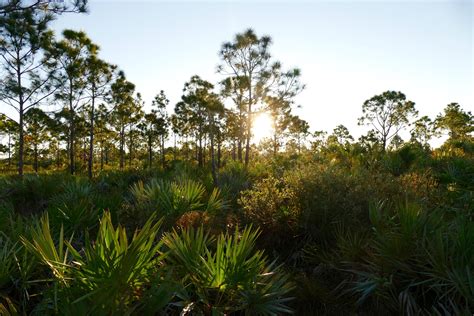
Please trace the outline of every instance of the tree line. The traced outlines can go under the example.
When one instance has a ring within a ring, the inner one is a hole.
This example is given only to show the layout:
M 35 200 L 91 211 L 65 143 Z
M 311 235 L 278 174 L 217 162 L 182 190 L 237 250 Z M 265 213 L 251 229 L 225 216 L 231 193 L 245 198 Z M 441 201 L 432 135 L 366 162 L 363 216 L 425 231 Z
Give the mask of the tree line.
M 50 28 L 51 22 L 60 14 L 66 12 L 85 12 L 87 2 L 78 0 L 69 6 L 54 2 L 50 4 L 40 1 L 27 4 L 17 0 L 0 5 L 0 55 L 1 73 L 0 103 L 15 110 L 18 120 L 2 114 L 0 118 L 0 134 L 6 139 L 0 149 L 4 154 L 8 166 L 17 165 L 20 177 L 24 173 L 25 157 L 30 159 L 34 171 L 38 172 L 41 159 L 58 168 L 66 164 L 71 174 L 77 173 L 78 165 L 87 166 L 87 174 L 92 177 L 95 169 L 117 164 L 121 170 L 134 164 L 135 159 L 141 159 L 149 168 L 158 163 L 165 167 L 167 155 L 177 159 L 194 159 L 199 166 L 210 165 L 215 183 L 224 156 L 248 165 L 252 156 L 252 128 L 254 117 L 261 113 L 269 113 L 273 124 L 273 136 L 265 142 L 270 153 L 275 156 L 283 149 L 294 148 L 299 153 L 306 148 L 310 137 L 313 150 L 323 143 L 349 144 L 353 139 L 346 127 L 339 125 L 328 138 L 322 130 L 311 133 L 307 122 L 294 114 L 295 98 L 304 88 L 300 69 L 286 69 L 269 54 L 272 40 L 269 36 L 259 36 L 251 29 L 235 35 L 232 41 L 225 42 L 220 49 L 217 72 L 223 76 L 221 81 L 212 83 L 196 75 L 184 84 L 181 100 L 175 105 L 173 114 L 168 112 L 169 101 L 163 89 L 157 93 L 148 112 L 143 111 L 145 103 L 135 86 L 118 67 L 100 58 L 100 47 L 83 32 L 66 29 L 58 38 Z M 450 104 L 433 120 L 426 116 L 419 117 L 414 102 L 408 100 L 402 92 L 386 91 L 367 100 L 363 105 L 359 124 L 371 126 L 371 130 L 359 139 L 358 144 L 367 148 L 377 147 L 381 152 L 402 142 L 399 132 L 409 126 L 413 140 L 427 147 L 430 138 L 447 129 L 452 139 L 460 140 L 472 138 L 473 116 L 455 103 Z

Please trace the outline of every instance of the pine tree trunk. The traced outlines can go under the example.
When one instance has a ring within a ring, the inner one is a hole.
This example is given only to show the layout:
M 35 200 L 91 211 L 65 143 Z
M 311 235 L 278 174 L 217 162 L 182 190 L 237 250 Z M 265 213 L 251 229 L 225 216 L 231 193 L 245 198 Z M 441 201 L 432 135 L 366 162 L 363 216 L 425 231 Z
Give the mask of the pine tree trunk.
M 238 137 L 238 158 L 239 162 L 243 163 L 243 148 L 242 144 L 244 139 L 244 126 L 243 122 L 244 120 L 242 106 L 241 104 L 239 107 L 239 121 L 240 125 L 239 129 L 240 133 Z
M 102 172 L 104 165 L 104 145 L 102 141 L 100 151 L 100 169 Z
M 11 164 L 11 134 L 12 133 L 8 132 L 8 166 L 10 170 Z
M 107 143 L 105 145 L 105 165 L 109 165 L 109 147 Z
M 34 167 L 35 173 L 38 173 L 38 146 L 35 142 L 34 147 Z
M 75 152 L 74 148 L 75 146 L 74 138 L 75 136 L 74 128 L 74 124 L 75 123 L 71 122 L 70 132 L 70 136 L 69 155 L 69 161 L 70 173 L 73 174 L 74 174 L 75 168 L 74 169 L 75 160 L 75 156 L 74 158 Z
M 248 92 L 249 96 L 248 103 L 247 124 L 246 129 L 247 127 L 246 142 L 245 163 L 245 167 L 247 167 L 249 162 L 250 154 L 250 144 L 251 136 L 252 116 L 252 85 L 251 87 L 252 81 L 252 75 L 250 72 L 249 77 L 249 90 Z
M 93 163 L 94 141 L 94 132 L 95 110 L 95 85 L 93 84 L 92 88 L 91 109 L 90 128 L 89 143 L 90 141 L 89 147 L 88 168 L 88 175 L 89 179 L 92 179 Z
M 202 137 L 200 134 L 198 142 L 198 166 L 201 167 L 203 166 L 203 156 L 202 141 Z
M 88 162 L 87 146 L 87 142 L 85 138 L 81 141 L 83 141 L 83 151 L 82 149 L 83 154 L 82 155 L 83 163 L 85 166 Z
M 243 162 L 243 154 L 242 141 L 239 137 L 238 144 L 238 160 L 241 162 Z
M 132 128 L 130 125 L 129 138 L 129 166 L 131 169 L 133 157 L 133 141 Z
M 207 143 L 207 138 L 205 135 L 204 140 L 204 144 L 202 148 L 202 165 L 203 167 L 206 163 L 206 149 L 208 144 Z
M 173 157 L 176 162 L 177 159 L 177 144 L 176 135 L 174 132 L 174 144 Z
M 152 158 L 153 153 L 152 148 L 152 139 L 151 135 L 148 135 L 148 158 L 149 162 L 148 165 L 151 170 L 152 166 L 152 160 L 153 156 Z
M 164 135 L 161 135 L 161 151 L 162 165 L 163 170 L 165 167 L 165 150 L 164 139 Z
M 220 140 L 217 145 L 217 166 L 218 172 L 221 166 L 221 147 L 222 143 Z
M 209 136 L 210 140 L 210 146 L 211 166 L 211 170 L 213 181 L 214 186 L 217 186 L 217 174 L 215 157 L 214 150 L 214 130 L 213 132 L 214 126 L 213 122 L 213 118 L 211 115 L 211 120 L 210 118 L 211 124 Z
M 72 82 L 70 82 L 69 101 L 69 106 L 70 114 L 69 112 L 70 118 L 69 116 L 70 122 L 70 135 L 69 158 L 70 170 L 70 174 L 73 175 L 75 171 L 75 140 L 74 142 L 75 134 L 75 115 L 73 106 L 72 93 Z
M 17 71 L 17 75 L 19 94 L 19 148 L 18 173 L 21 178 L 23 176 L 24 154 L 24 121 L 23 123 L 24 115 L 24 108 L 23 91 L 21 81 L 21 74 L 20 63 L 18 63 Z M 20 58 L 19 52 L 17 50 L 17 60 L 21 59 Z
M 185 136 L 185 141 L 184 145 L 185 148 L 184 152 L 185 150 L 185 159 L 188 160 L 189 160 L 188 144 L 188 138 L 189 137 Z
M 124 166 L 124 159 L 125 161 L 124 152 L 125 132 L 125 127 L 123 123 L 121 128 L 120 135 L 120 170 L 123 170 Z
M 59 145 L 59 141 L 58 142 L 58 146 L 57 153 L 56 162 L 58 170 L 60 168 L 61 158 L 61 153 Z
M 249 163 L 250 153 L 250 146 L 251 134 L 252 112 L 251 107 L 251 103 L 249 102 L 247 122 L 247 132 L 246 136 L 245 155 L 245 167 L 247 167 Z M 249 97 L 251 97 L 251 94 L 249 94 Z
M 210 137 L 210 146 L 211 164 L 211 169 L 214 186 L 217 186 L 218 182 L 217 181 L 217 169 L 215 156 L 214 149 L 214 138 L 212 134 Z
M 232 143 L 232 158 L 235 162 L 236 158 L 236 143 L 235 139 Z

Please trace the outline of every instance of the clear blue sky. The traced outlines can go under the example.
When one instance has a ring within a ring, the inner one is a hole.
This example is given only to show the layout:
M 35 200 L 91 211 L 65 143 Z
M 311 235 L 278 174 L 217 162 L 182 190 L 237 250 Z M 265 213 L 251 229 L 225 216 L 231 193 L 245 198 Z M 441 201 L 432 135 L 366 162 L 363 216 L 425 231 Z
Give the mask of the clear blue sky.
M 299 67 L 302 71 L 302 80 L 308 87 L 296 100 L 303 107 L 296 112 L 311 124 L 311 130 L 331 130 L 338 124 L 345 124 L 356 137 L 366 130 L 356 126 L 363 101 L 386 90 L 400 90 L 415 102 L 421 115 L 435 116 L 450 102 L 459 102 L 465 109 L 474 110 L 473 5 L 471 1 L 329 1 L 212 1 L 208 2 L 118 1 L 90 0 L 90 14 L 84 15 L 69 14 L 61 17 L 53 24 L 58 32 L 65 28 L 84 30 L 101 48 L 104 59 L 119 66 L 142 94 L 147 103 L 162 89 L 168 94 L 172 106 L 179 100 L 184 82 L 196 74 L 214 83 L 223 78 L 214 71 L 219 61 L 218 52 L 223 42 L 232 40 L 235 34 L 251 27 L 260 35 L 269 35 L 273 38 L 272 55 L 287 67 Z

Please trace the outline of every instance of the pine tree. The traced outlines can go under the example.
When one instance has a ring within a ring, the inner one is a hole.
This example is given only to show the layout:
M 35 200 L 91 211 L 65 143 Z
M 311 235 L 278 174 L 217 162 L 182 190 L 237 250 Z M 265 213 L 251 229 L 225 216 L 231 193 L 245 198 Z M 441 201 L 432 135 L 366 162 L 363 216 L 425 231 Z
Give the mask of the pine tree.
M 54 60 L 49 55 L 44 53 L 44 49 L 48 47 L 54 37 L 52 31 L 48 30 L 48 26 L 53 19 L 52 15 L 30 8 L 26 8 L 22 10 L 13 10 L 0 15 L 0 51 L 1 61 L 4 73 L 0 87 L 0 101 L 15 109 L 18 114 L 18 175 L 23 176 L 24 154 L 24 115 L 28 110 L 37 106 L 55 91 L 50 84 L 55 68 Z M 49 71 L 42 70 L 49 67 Z

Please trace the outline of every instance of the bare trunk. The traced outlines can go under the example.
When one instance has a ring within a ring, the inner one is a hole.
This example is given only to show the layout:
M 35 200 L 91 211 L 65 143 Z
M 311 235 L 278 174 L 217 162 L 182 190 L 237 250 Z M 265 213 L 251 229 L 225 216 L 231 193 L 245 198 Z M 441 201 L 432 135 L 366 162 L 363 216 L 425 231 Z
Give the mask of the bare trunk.
M 87 140 L 85 138 L 81 141 L 83 141 L 82 157 L 84 165 L 88 164 L 88 155 Z
M 69 150 L 69 157 L 70 173 L 73 174 L 74 174 L 75 168 L 75 149 L 74 151 L 75 145 L 74 139 L 75 135 L 75 131 L 74 120 L 73 118 L 70 124 L 70 136 L 69 143 L 70 141 Z
M 243 151 L 242 140 L 239 139 L 238 144 L 238 160 L 241 162 L 243 162 Z
M 214 136 L 211 131 L 210 140 L 210 147 L 211 165 L 211 169 L 213 180 L 214 186 L 217 186 L 218 183 L 217 178 L 217 169 L 214 151 Z
M 19 94 L 19 150 L 18 173 L 21 178 L 23 176 L 24 154 L 24 124 L 23 120 L 24 116 L 24 107 L 23 92 L 21 80 L 21 74 L 20 61 L 19 63 L 20 58 L 19 51 L 17 51 L 17 58 L 18 62 L 17 67 L 17 75 Z
M 177 144 L 176 135 L 174 132 L 174 144 L 173 157 L 175 161 L 177 158 Z
M 35 142 L 34 147 L 34 168 L 36 174 L 38 171 L 38 146 Z
M 252 75 L 250 72 L 249 77 L 249 89 L 248 93 L 249 97 L 248 103 L 247 124 L 246 129 L 247 127 L 246 144 L 245 161 L 245 165 L 247 168 L 249 162 L 250 154 L 250 143 L 251 137 L 252 117 Z
M 104 145 L 102 141 L 100 151 L 100 169 L 102 172 L 104 165 Z
M 164 135 L 161 135 L 161 151 L 162 165 L 163 170 L 165 167 L 165 150 L 164 139 Z
M 152 149 L 152 139 L 151 135 L 148 135 L 148 164 L 149 168 L 152 168 L 153 150 Z
M 187 160 L 189 160 L 188 139 L 187 135 L 185 138 L 184 148 L 185 154 L 186 161 Z
M 129 137 L 129 166 L 131 169 L 132 163 L 132 159 L 133 159 L 132 155 L 133 147 L 133 141 L 132 128 L 130 124 Z
M 202 165 L 204 166 L 206 163 L 206 150 L 208 143 L 207 145 L 208 141 L 206 135 L 204 138 L 204 145 L 202 149 L 203 153 L 202 154 Z
M 217 145 L 217 169 L 219 170 L 221 166 L 221 147 L 222 143 L 220 140 Z
M 236 143 L 235 139 L 232 143 L 232 158 L 235 162 L 236 158 Z
M 198 166 L 201 167 L 203 166 L 203 157 L 202 140 L 202 136 L 199 136 L 198 145 Z
M 89 143 L 90 141 L 89 147 L 88 168 L 88 175 L 89 179 L 92 179 L 93 163 L 94 141 L 94 132 L 95 110 L 95 85 L 93 84 L 92 88 L 91 109 L 90 128 Z
M 105 165 L 109 165 L 109 147 L 107 143 L 105 145 Z
M 125 161 L 124 152 L 125 132 L 125 127 L 123 123 L 121 128 L 120 135 L 120 170 L 123 170 L 124 166 L 124 159 Z
M 71 175 L 73 175 L 75 171 L 75 140 L 74 142 L 75 134 L 75 115 L 73 106 L 72 93 L 72 82 L 70 81 L 69 102 L 70 118 L 69 116 L 70 122 L 70 136 L 69 143 L 70 141 L 69 152 L 69 157 L 70 171 Z
M 8 166 L 10 170 L 11 164 L 11 134 L 9 131 L 8 136 Z
M 56 163 L 58 168 L 60 167 L 61 161 L 61 153 L 59 145 L 59 140 L 58 142 L 58 147 L 57 152 Z
M 238 160 L 241 162 L 243 162 L 243 151 L 242 144 L 244 137 L 244 127 L 243 120 L 244 120 L 242 112 L 242 106 L 240 106 L 240 113 L 239 118 L 240 128 L 239 126 L 240 133 L 238 137 Z

